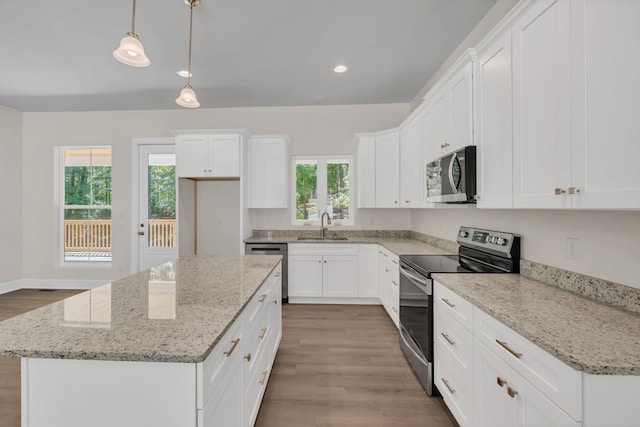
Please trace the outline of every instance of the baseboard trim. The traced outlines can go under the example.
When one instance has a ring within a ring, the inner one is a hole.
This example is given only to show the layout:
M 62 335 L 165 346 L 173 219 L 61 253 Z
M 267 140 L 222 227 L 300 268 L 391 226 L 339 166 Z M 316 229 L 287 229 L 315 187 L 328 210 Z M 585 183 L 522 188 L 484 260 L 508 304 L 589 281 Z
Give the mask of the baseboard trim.
M 12 281 L 3 283 L 0 284 L 0 294 L 2 294 L 10 292 L 21 289 L 22 287 L 22 280 L 16 280 Z
M 379 298 L 374 298 L 354 297 L 350 298 L 336 297 L 295 297 L 289 296 L 289 304 L 340 304 L 363 305 L 382 305 L 382 304 Z
M 59 279 L 22 279 L 0 284 L 0 294 L 6 293 L 21 289 L 70 289 L 87 290 L 92 289 L 110 282 L 111 281 L 105 279 L 99 280 L 81 280 Z

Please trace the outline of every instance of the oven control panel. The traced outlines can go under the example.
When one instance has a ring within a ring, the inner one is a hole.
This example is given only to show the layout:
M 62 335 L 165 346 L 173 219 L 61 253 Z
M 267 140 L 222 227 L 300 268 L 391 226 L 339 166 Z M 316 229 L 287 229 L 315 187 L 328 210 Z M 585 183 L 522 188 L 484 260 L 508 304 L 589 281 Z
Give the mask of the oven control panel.
M 520 243 L 520 236 L 512 233 L 489 230 L 479 229 L 469 227 L 461 226 L 458 233 L 457 242 L 461 245 L 470 247 L 474 247 L 480 250 L 492 250 L 490 251 L 501 254 L 504 256 L 514 255 L 514 250 L 517 251 L 519 257 Z

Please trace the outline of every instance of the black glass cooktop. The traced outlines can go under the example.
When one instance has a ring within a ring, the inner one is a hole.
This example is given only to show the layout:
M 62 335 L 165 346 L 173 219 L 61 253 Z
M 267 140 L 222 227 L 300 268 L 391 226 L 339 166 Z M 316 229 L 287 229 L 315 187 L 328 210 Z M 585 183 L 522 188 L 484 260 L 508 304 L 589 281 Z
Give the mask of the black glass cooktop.
M 402 255 L 399 260 L 405 263 L 410 267 L 428 277 L 429 279 L 431 273 L 497 273 L 502 271 L 494 267 L 476 262 L 473 260 L 457 255 Z

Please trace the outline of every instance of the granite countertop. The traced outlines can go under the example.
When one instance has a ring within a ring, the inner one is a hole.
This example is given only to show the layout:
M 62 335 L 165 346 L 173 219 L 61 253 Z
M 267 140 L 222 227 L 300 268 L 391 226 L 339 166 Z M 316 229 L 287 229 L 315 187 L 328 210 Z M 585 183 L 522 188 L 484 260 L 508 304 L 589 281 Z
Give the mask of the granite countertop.
M 380 244 L 397 255 L 429 255 L 454 254 L 458 251 L 445 249 L 431 245 L 419 240 L 406 237 L 391 237 L 383 235 L 379 236 L 350 236 L 345 240 L 318 239 L 314 240 L 310 239 L 298 240 L 298 234 L 281 236 L 275 236 L 270 239 L 266 237 L 258 236 L 253 236 L 245 240 L 245 243 L 268 243 L 307 244 L 311 243 L 332 244 Z
M 574 368 L 588 374 L 601 375 L 640 375 L 640 315 L 612 307 L 520 275 L 508 274 L 433 274 L 434 279 L 512 329 Z
M 203 361 L 272 271 L 280 260 L 279 256 L 198 256 L 182 258 L 12 318 L 0 323 L 0 357 L 18 357 L 194 363 Z

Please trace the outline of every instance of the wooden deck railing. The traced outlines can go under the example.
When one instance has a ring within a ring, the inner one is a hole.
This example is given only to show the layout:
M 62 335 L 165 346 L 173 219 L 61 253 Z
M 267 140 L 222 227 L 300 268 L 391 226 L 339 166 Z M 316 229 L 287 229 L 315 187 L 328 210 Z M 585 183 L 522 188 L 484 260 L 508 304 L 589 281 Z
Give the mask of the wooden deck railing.
M 111 220 L 65 220 L 64 229 L 65 252 L 84 251 L 90 250 L 94 252 L 111 252 L 112 248 L 111 237 Z M 148 237 L 149 247 L 176 247 L 175 219 L 160 219 L 158 220 L 149 220 Z

